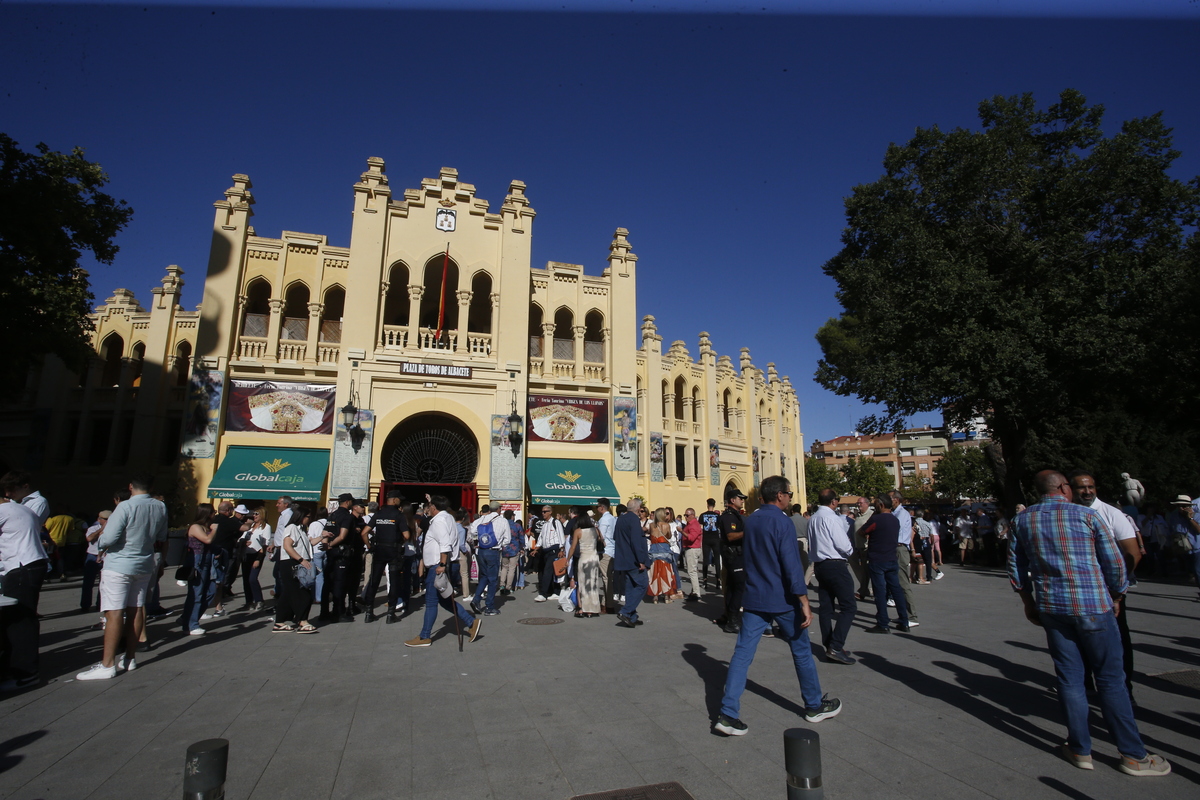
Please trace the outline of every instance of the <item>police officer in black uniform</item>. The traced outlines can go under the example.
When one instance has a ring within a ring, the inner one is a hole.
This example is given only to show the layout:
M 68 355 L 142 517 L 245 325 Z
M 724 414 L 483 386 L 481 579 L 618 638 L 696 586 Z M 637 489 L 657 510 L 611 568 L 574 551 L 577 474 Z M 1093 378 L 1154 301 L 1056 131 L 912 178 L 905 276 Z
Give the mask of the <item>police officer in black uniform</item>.
M 354 557 L 348 543 L 352 534 L 359 530 L 351 509 L 355 499 L 351 493 L 344 493 L 338 496 L 339 507 L 326 519 L 323 544 L 327 551 L 324 588 L 321 600 L 322 606 L 321 619 L 332 622 L 353 621 L 351 609 L 347 607 L 348 594 L 351 590 L 349 571 Z
M 742 539 L 744 532 L 744 522 L 742 514 L 747 496 L 735 488 L 729 487 L 725 493 L 725 509 L 718 521 L 721 545 L 721 558 L 725 571 L 725 575 L 722 585 L 725 591 L 725 613 L 715 621 L 725 632 L 736 634 L 740 632 L 741 609 L 745 584 L 743 564 Z
M 371 573 L 364 591 L 365 612 L 363 619 L 364 623 L 372 622 L 377 618 L 373 612 L 374 601 L 383 572 L 386 566 L 389 578 L 387 616 L 386 621 L 389 625 L 398 621 L 395 610 L 400 598 L 402 556 L 404 545 L 410 536 L 407 519 L 401 508 L 403 500 L 401 491 L 392 490 L 387 493 L 386 504 L 378 509 L 367 526 L 363 528 L 362 537 L 373 555 Z

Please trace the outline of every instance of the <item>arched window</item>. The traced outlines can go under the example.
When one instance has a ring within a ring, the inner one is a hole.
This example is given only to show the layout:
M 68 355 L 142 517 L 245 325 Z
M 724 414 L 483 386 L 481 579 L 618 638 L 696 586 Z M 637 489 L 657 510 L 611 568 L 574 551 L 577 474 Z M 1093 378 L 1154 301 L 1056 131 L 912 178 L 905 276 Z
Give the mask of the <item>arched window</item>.
M 174 380 L 176 386 L 186 386 L 190 380 L 192 348 L 190 342 L 182 341 L 177 346 L 175 356 L 175 363 L 174 367 L 175 373 Z
M 421 326 L 435 332 L 439 326 L 439 317 L 442 318 L 442 331 L 456 330 L 458 326 L 458 267 L 455 261 L 439 254 L 426 263 L 424 271 L 424 291 L 421 301 L 419 318 Z M 443 295 L 443 267 L 445 263 L 444 299 Z
M 661 386 L 662 396 L 662 417 L 664 421 L 669 418 L 668 403 L 669 385 L 666 379 L 664 379 Z
M 544 315 L 541 307 L 536 304 L 531 304 L 529 316 L 529 353 L 531 358 L 540 358 L 544 357 L 543 346 L 544 341 L 542 328 Z
M 738 433 L 742 433 L 744 429 L 743 422 L 743 399 L 739 396 L 736 400 L 736 408 L 737 412 L 735 416 L 735 424 Z
M 144 364 L 146 347 L 144 343 L 138 342 L 133 347 L 131 352 L 132 366 L 131 386 L 136 387 L 140 386 Z
M 568 360 L 573 361 L 575 357 L 574 338 L 574 321 L 573 314 L 569 308 L 561 307 L 556 311 L 554 320 L 555 326 L 553 348 L 553 357 L 557 360 Z
M 345 290 L 336 286 L 326 290 L 319 334 L 319 341 L 333 343 L 340 343 L 345 303 Z
M 767 409 L 765 400 L 760 400 L 758 408 L 758 416 L 759 432 L 760 436 L 765 435 L 768 424 Z
M 683 377 L 679 375 L 674 382 L 674 418 L 681 421 L 685 419 L 684 414 L 684 400 L 687 394 L 686 383 Z
M 119 334 L 113 333 L 104 339 L 100 351 L 100 355 L 104 362 L 100 386 L 105 387 L 112 387 L 118 385 L 120 380 L 124 345 L 123 339 Z
M 492 290 L 492 280 L 490 274 L 480 271 L 473 277 L 471 286 L 472 296 L 468 312 L 468 332 L 483 333 L 490 334 L 492 322 L 492 306 L 490 297 Z
M 392 267 L 389 278 L 389 284 L 384 306 L 384 326 L 405 326 L 409 325 L 410 309 L 410 299 L 408 286 L 409 280 L 409 271 L 406 265 L 402 263 L 397 263 Z
M 281 340 L 306 341 L 308 334 L 308 307 L 310 295 L 308 287 L 299 281 L 289 286 L 286 292 L 282 326 L 280 334 Z
M 267 337 L 270 308 L 269 303 L 271 295 L 271 286 L 267 281 L 261 278 L 255 278 L 247 288 L 246 295 L 247 299 L 242 329 L 242 336 L 258 337 L 263 338 Z
M 605 362 L 604 323 L 603 315 L 597 310 L 590 310 L 585 317 L 584 352 L 584 361 L 588 363 L 601 364 Z
M 700 422 L 700 417 L 699 412 L 701 403 L 700 396 L 699 387 L 697 386 L 692 389 L 692 421 L 695 423 Z
M 726 429 L 731 429 L 731 406 L 732 398 L 730 389 L 726 389 L 723 393 L 722 405 L 723 417 L 723 427 Z

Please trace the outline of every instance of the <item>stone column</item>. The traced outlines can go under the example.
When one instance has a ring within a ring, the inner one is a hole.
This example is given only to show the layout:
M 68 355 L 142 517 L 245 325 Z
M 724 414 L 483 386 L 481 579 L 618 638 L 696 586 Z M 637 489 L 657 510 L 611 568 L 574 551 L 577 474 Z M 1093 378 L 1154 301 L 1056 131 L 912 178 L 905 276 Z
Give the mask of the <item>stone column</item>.
M 673 434 L 664 432 L 664 479 L 676 480 L 677 476 L 675 462 L 675 449 L 676 441 Z
M 551 322 L 543 322 L 542 326 L 543 334 L 543 349 L 544 353 L 543 362 L 543 377 L 554 377 L 553 348 L 553 339 L 555 328 L 555 323 Z
M 498 334 L 500 295 L 497 291 L 490 294 L 491 311 L 490 330 L 491 342 L 490 346 L 491 350 L 489 354 L 498 352 Z
M 456 352 L 462 354 L 468 353 L 468 346 L 469 326 L 468 322 L 469 308 L 473 294 L 471 291 L 461 290 L 457 292 L 458 306 L 457 335 Z
M 245 323 L 246 306 L 249 298 L 245 295 L 239 295 L 237 299 L 237 308 L 235 325 L 234 346 L 231 360 L 237 360 L 241 358 L 241 338 L 243 334 Z
M 263 360 L 278 361 L 279 343 L 281 335 L 282 315 L 285 300 L 278 298 L 269 299 L 270 315 L 267 342 Z
M 574 379 L 578 381 L 584 380 L 585 376 L 583 364 L 584 337 L 586 333 L 586 326 L 577 325 L 573 327 L 574 339 Z
M 420 349 L 419 337 L 420 319 L 420 306 L 425 288 L 421 285 L 408 284 L 409 303 L 408 335 L 406 344 L 408 349 Z
M 315 364 L 319 361 L 317 350 L 318 346 L 321 317 L 324 307 L 323 303 L 308 303 L 309 317 L 305 357 L 304 362 Z
M 605 367 L 604 380 L 610 383 L 615 383 L 612 356 L 612 343 L 611 328 L 605 327 L 602 331 L 602 339 L 604 343 L 604 363 Z

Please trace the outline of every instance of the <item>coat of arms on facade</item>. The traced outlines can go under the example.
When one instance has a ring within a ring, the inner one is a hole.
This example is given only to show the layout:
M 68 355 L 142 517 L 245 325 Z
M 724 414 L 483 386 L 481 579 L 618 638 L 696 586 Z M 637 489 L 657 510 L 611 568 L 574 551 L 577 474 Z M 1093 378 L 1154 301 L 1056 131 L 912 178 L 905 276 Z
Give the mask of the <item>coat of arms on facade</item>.
M 456 211 L 452 209 L 442 208 L 437 208 L 435 216 L 435 226 L 439 231 L 451 232 L 455 230 L 456 226 Z

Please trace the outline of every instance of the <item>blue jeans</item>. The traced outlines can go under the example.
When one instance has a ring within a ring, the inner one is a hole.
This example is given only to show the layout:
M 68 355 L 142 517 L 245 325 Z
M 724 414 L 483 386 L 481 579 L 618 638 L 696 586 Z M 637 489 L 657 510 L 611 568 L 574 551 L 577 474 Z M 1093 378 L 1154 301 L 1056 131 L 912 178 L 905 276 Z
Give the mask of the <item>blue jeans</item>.
M 624 584 L 625 604 L 618 613 L 625 615 L 635 622 L 638 618 L 636 610 L 644 598 L 648 588 L 649 576 L 646 570 L 633 569 L 621 572 L 625 577 Z
M 189 552 L 185 559 L 186 564 L 191 557 L 199 575 L 199 579 L 192 579 L 189 583 L 189 588 L 180 619 L 181 625 L 186 633 L 194 629 L 200 627 L 200 617 L 213 602 L 218 588 L 224 582 L 226 574 L 225 560 L 213 553 L 205 553 L 197 559 Z
M 500 558 L 499 550 L 494 549 L 479 549 L 476 554 L 479 567 L 479 580 L 476 592 L 473 599 L 476 606 L 478 606 L 486 588 L 487 592 L 485 608 L 489 610 L 495 610 L 495 596 L 498 585 Z
M 317 571 L 316 583 L 313 589 L 313 596 L 318 604 L 321 598 L 324 584 L 324 572 L 327 554 L 324 549 L 314 548 L 312 562 L 314 567 Z
M 1146 758 L 1146 750 L 1139 735 L 1125 681 L 1122 646 L 1115 616 L 1112 612 L 1096 616 L 1072 616 L 1042 613 L 1041 617 L 1057 676 L 1059 701 L 1068 729 L 1068 745 L 1075 754 L 1084 755 L 1091 754 L 1091 741 L 1088 725 L 1089 709 L 1084 682 L 1085 664 L 1093 673 L 1103 718 L 1121 754 L 1137 759 Z
M 877 625 L 883 628 L 888 628 L 889 624 L 888 608 L 886 602 L 889 595 L 895 600 L 897 613 L 901 624 L 907 626 L 909 617 L 906 599 L 900 583 L 899 574 L 899 566 L 897 561 L 889 561 L 883 562 L 873 561 L 868 564 L 877 611 Z
M 98 606 L 95 588 L 98 581 L 101 569 L 97 556 L 92 554 L 87 554 L 84 565 L 81 593 L 80 606 L 84 611 L 90 610 L 93 605 Z
M 796 625 L 799 618 L 797 606 L 784 613 L 761 612 L 745 609 L 742 616 L 741 628 L 729 666 L 720 712 L 729 718 L 739 719 L 740 707 L 740 698 L 745 688 L 748 670 L 764 632 L 772 622 L 776 623 L 789 644 L 805 708 L 810 710 L 819 709 L 822 702 L 822 695 L 816 666 L 813 659 L 807 628 L 800 628 Z
M 451 598 L 441 598 L 434 585 L 436 577 L 436 566 L 428 567 L 425 577 L 425 611 L 423 625 L 419 637 L 423 639 L 429 639 L 432 633 L 432 629 L 437 617 L 437 609 L 439 605 L 457 615 L 461 624 L 465 627 L 469 627 L 476 621 L 462 606 Z

